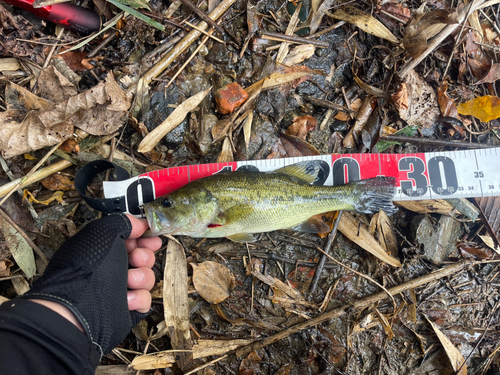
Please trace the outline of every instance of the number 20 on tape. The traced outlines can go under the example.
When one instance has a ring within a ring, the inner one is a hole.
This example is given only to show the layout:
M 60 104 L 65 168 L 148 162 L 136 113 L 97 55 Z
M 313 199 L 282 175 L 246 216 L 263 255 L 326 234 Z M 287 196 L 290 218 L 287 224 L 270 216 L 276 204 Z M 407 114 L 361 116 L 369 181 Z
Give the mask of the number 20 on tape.
M 204 164 L 176 167 L 153 171 L 122 181 L 104 182 L 104 193 L 106 198 L 125 196 L 128 212 L 135 214 L 140 214 L 139 206 L 158 197 L 169 193 L 197 179 L 219 173 L 245 169 L 264 172 L 272 171 L 287 165 L 309 160 L 321 160 L 323 173 L 318 184 L 331 185 L 341 185 L 352 181 L 380 176 L 391 176 L 396 178 L 397 182 L 396 194 L 394 200 L 413 200 L 447 198 L 464 198 L 500 195 L 500 148 L 489 149 L 409 154 L 353 154 L 331 155 L 221 163 Z

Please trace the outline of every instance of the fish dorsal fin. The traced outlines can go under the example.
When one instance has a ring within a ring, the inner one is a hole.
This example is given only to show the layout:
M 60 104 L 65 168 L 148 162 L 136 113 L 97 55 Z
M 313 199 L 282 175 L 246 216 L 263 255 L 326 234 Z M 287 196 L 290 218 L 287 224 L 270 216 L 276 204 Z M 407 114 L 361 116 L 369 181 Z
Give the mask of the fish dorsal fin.
M 295 231 L 309 233 L 325 233 L 331 230 L 330 229 L 330 228 L 327 224 L 320 220 L 314 217 L 311 217 L 306 221 L 291 228 L 289 228 Z
M 289 175 L 297 178 L 310 184 L 314 183 L 318 176 L 321 170 L 321 161 L 317 160 L 312 161 L 305 161 L 283 167 L 274 171 L 274 173 L 279 173 Z
M 256 239 L 252 234 L 246 233 L 239 233 L 233 235 L 227 236 L 227 238 L 234 242 L 245 242 L 249 243 L 257 241 L 256 240 Z

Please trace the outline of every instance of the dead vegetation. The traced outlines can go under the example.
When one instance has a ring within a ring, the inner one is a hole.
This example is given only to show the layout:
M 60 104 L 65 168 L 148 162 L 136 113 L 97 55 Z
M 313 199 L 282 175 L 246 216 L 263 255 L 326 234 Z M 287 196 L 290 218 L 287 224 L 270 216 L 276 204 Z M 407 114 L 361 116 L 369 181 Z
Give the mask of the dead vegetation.
M 126 2 L 150 20 L 146 23 L 102 0 L 85 3 L 108 19 L 103 32 L 88 40 L 8 5 L 0 3 L 0 142 L 2 174 L 0 222 L 0 301 L 25 293 L 59 246 L 85 224 L 102 215 L 85 204 L 73 187 L 75 173 L 89 161 L 108 158 L 135 175 L 162 168 L 192 164 L 356 152 L 410 153 L 500 146 L 500 103 L 495 82 L 500 78 L 499 1 L 361 2 L 327 0 L 297 1 L 231 0 Z M 458 199 L 398 202 L 397 214 L 357 215 L 345 212 L 320 215 L 332 230 L 327 236 L 282 231 L 261 234 L 256 242 L 245 246 L 221 239 L 168 238 L 158 253 L 152 315 L 138 325 L 121 345 L 103 359 L 97 374 L 253 374 L 494 374 L 500 371 L 499 343 L 500 227 L 498 196 L 472 200 Z M 87 196 L 100 197 L 103 176 L 88 186 Z

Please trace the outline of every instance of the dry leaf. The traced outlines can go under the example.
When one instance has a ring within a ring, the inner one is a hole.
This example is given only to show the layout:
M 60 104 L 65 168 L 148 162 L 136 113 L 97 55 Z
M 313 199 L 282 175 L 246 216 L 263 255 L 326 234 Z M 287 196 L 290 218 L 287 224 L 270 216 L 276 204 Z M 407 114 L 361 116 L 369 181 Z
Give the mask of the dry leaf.
M 373 86 L 367 84 L 363 81 L 353 72 L 353 75 L 354 79 L 360 88 L 364 91 L 371 96 L 384 98 L 383 97 L 388 97 L 388 93 L 384 91 Z
M 329 16 L 355 25 L 367 33 L 389 41 L 395 44 L 399 44 L 399 40 L 379 21 L 375 18 L 367 14 L 356 8 L 350 6 L 346 6 L 341 9 L 339 9 L 333 13 L 324 12 Z
M 40 180 L 43 186 L 49 190 L 56 191 L 58 190 L 63 191 L 75 190 L 74 182 L 70 180 L 67 176 L 57 173 L 53 175 Z
M 344 211 L 339 223 L 339 231 L 353 242 L 381 260 L 395 267 L 400 267 L 402 266 L 399 260 L 387 254 L 378 242 L 369 232 L 361 222 L 348 212 Z
M 297 116 L 293 118 L 293 123 L 286 129 L 285 134 L 291 135 L 301 139 L 305 141 L 308 132 L 315 130 L 317 125 L 317 120 L 313 117 L 309 115 L 305 115 L 303 116 Z
M 200 264 L 191 263 L 193 270 L 193 283 L 196 290 L 200 295 L 203 298 L 210 303 L 217 304 L 228 298 L 234 286 L 235 280 L 234 276 L 227 267 L 215 262 L 208 261 Z
M 0 216 L 0 229 L 4 235 L 6 244 L 10 251 L 13 258 L 17 264 L 25 274 L 27 278 L 33 277 L 36 271 L 36 266 L 33 251 L 32 249 L 23 237 L 4 219 Z
M 5 259 L 1 259 L 3 260 L 0 260 L 0 277 L 6 277 L 11 276 L 10 268 L 15 264 L 9 260 Z
M 319 151 L 315 147 L 303 140 L 294 136 L 282 133 L 280 136 L 280 140 L 286 152 L 289 157 L 294 157 L 307 156 L 320 155 Z
M 451 342 L 447 337 L 447 336 L 440 331 L 437 325 L 426 317 L 427 320 L 431 325 L 435 332 L 447 355 L 451 363 L 453 369 L 457 375 L 467 375 L 467 365 L 465 364 L 465 360 L 460 352 Z M 460 368 L 460 370 L 457 374 L 457 372 Z
M 458 113 L 457 109 L 453 100 L 447 96 L 446 92 L 447 90 L 448 84 L 445 80 L 442 84 L 437 87 L 438 97 L 438 102 L 442 116 L 449 116 L 453 117 L 458 118 Z
M 350 114 L 345 112 L 340 111 L 333 117 L 336 119 L 342 121 L 348 121 L 352 118 Z M 355 112 L 359 112 L 363 102 L 360 98 L 356 98 L 351 104 L 350 102 L 351 109 Z
M 490 68 L 487 74 L 480 80 L 476 82 L 476 84 L 491 83 L 492 83 L 500 79 L 500 64 L 498 63 L 493 63 Z
M 42 108 L 38 111 L 34 110 L 32 100 L 26 108 L 30 111 L 26 114 L 23 109 L 11 109 L 0 113 L 0 149 L 6 157 L 10 157 L 53 145 L 73 137 L 74 127 L 78 127 L 91 135 L 107 135 L 113 133 L 122 125 L 126 112 L 130 105 L 124 93 L 114 79 L 112 73 L 109 73 L 105 82 L 101 81 L 98 85 L 82 93 L 58 103 L 52 103 L 41 99 L 34 105 Z M 7 91 L 27 91 L 9 82 L 6 91 L 7 97 Z M 9 95 L 9 101 L 13 98 Z
M 488 122 L 492 120 L 496 119 L 500 117 L 500 98 L 495 96 L 487 95 L 485 96 L 479 97 L 465 103 L 458 104 L 458 113 L 462 115 L 471 115 L 477 118 L 482 122 Z
M 249 97 L 253 94 L 255 90 L 265 90 L 300 79 L 312 74 L 319 74 L 324 75 L 323 71 L 317 70 L 295 70 L 295 71 L 284 73 L 272 73 L 267 77 L 253 84 L 247 88 L 245 90 L 249 96 Z M 297 66 L 294 68 L 299 69 L 301 66 Z
M 445 25 L 457 23 L 457 13 L 441 9 L 437 9 L 423 14 L 423 7 L 420 7 L 413 15 L 411 20 L 406 29 L 403 41 L 404 48 L 407 50 L 414 59 L 427 49 L 427 40 L 435 35 L 445 27 Z
M 211 90 L 212 86 L 208 89 L 197 93 L 186 100 L 175 109 L 168 117 L 142 140 L 138 147 L 138 151 L 142 153 L 152 151 L 153 149 L 163 137 L 180 124 L 184 120 L 188 113 L 196 108 Z
M 312 0 L 312 13 L 311 20 L 309 24 L 309 33 L 310 35 L 315 33 L 319 27 L 324 16 L 326 11 L 328 11 L 335 4 L 335 0 Z
M 476 198 L 476 201 L 481 210 L 484 216 L 484 220 L 485 224 L 489 227 L 489 231 L 494 237 L 496 243 L 499 244 L 498 240 L 500 236 L 500 197 L 483 197 L 481 198 Z
M 406 121 L 408 125 L 415 127 L 420 126 L 424 128 L 428 128 L 433 127 L 438 120 L 440 113 L 437 102 L 435 90 L 414 71 L 412 70 L 404 79 L 404 83 L 407 88 L 407 97 L 408 101 L 407 108 L 401 107 L 399 109 L 399 114 L 402 119 Z
M 231 141 L 229 137 L 226 137 L 224 140 L 221 152 L 218 157 L 217 159 L 217 163 L 220 163 L 231 162 L 234 160 L 232 148 Z
M 408 98 L 407 85 L 404 83 L 402 83 L 394 94 L 391 95 L 391 98 L 397 110 L 399 111 L 404 110 L 402 111 L 407 111 L 408 109 Z
M 305 44 L 303 45 L 299 45 L 294 48 L 290 50 L 288 54 L 283 61 L 282 64 L 288 66 L 293 66 L 297 65 L 310 58 L 314 55 L 316 49 L 314 45 L 310 44 Z
M 484 243 L 490 248 L 494 250 L 496 252 L 500 254 L 500 246 L 495 246 L 494 240 L 489 236 L 487 235 L 481 236 L 480 234 L 479 236 Z
M 251 136 L 252 127 L 253 117 L 253 111 L 251 111 L 247 117 L 243 126 L 243 129 L 245 144 L 247 152 L 248 152 L 248 148 Z
M 394 3 L 390 2 L 382 5 L 381 9 L 401 20 L 401 22 L 399 22 L 388 16 L 382 13 L 379 14 L 380 18 L 382 18 L 386 25 L 391 28 L 396 28 L 400 27 L 401 23 L 406 24 L 410 20 L 411 16 L 411 10 L 399 4 Z
M 32 203 L 37 203 L 47 205 L 51 203 L 51 202 L 55 200 L 60 203 L 63 204 L 65 203 L 63 199 L 64 192 L 62 191 L 57 191 L 49 198 L 45 200 L 40 201 L 35 198 L 32 194 L 32 193 L 25 189 L 23 192 L 23 199 L 29 198 L 27 199 Z
M 64 101 L 78 94 L 78 91 L 74 84 L 68 80 L 65 76 L 52 66 L 50 66 L 42 70 L 38 79 L 39 89 L 39 96 L 55 103 Z
M 366 97 L 361 106 L 356 117 L 356 120 L 354 125 L 345 137 L 343 141 L 344 147 L 349 148 L 355 148 L 357 144 L 360 139 L 361 131 L 366 124 L 369 118 L 373 111 L 376 107 L 377 103 L 377 98 L 370 96 Z

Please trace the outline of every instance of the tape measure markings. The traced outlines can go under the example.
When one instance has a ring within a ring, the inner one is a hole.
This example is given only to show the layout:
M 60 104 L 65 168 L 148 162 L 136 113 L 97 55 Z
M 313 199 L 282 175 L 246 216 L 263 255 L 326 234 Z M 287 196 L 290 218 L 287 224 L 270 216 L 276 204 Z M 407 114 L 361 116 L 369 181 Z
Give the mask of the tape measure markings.
M 192 181 L 218 173 L 238 170 L 244 167 L 264 172 L 273 170 L 302 161 L 321 160 L 328 174 L 324 178 L 324 185 L 340 185 L 351 181 L 379 176 L 391 176 L 396 178 L 397 186 L 394 200 L 410 200 L 448 198 L 465 198 L 489 196 L 500 196 L 500 161 L 498 157 L 498 148 L 487 149 L 404 154 L 341 154 L 301 157 L 204 164 L 176 167 L 153 171 L 124 181 L 103 182 L 105 198 L 111 198 L 125 196 L 128 212 L 140 215 L 140 204 L 169 193 Z

